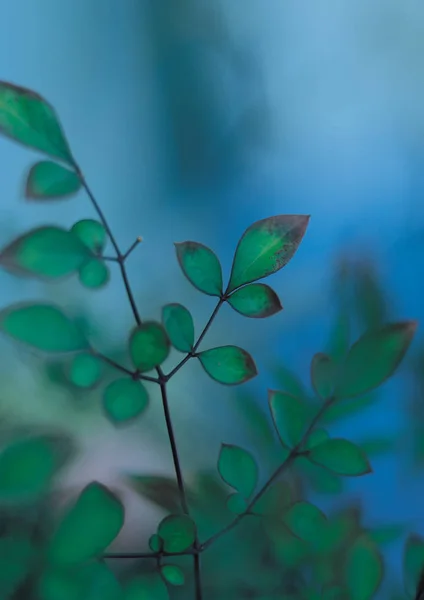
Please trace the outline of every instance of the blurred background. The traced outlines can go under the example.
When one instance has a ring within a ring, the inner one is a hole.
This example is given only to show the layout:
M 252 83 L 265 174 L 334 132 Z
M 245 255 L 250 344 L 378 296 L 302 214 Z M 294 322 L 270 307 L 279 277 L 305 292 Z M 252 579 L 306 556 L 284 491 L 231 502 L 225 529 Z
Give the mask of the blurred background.
M 299 250 L 288 266 L 269 281 L 280 297 L 285 311 L 264 321 L 246 319 L 225 306 L 202 346 L 240 344 L 254 356 L 261 374 L 238 390 L 210 381 L 193 360 L 171 381 L 169 395 L 183 469 L 189 482 L 200 472 L 214 472 L 221 442 L 242 444 L 257 456 L 264 479 L 276 460 L 254 427 L 257 418 L 247 416 L 247 406 L 266 411 L 268 388 L 284 388 L 295 380 L 310 393 L 309 366 L 313 353 L 327 350 L 350 320 L 351 343 L 373 323 L 424 317 L 424 173 L 424 6 L 409 0 L 291 2 L 246 0 L 242 3 L 204 0 L 17 0 L 4 4 L 0 26 L 0 78 L 38 91 L 54 105 L 73 150 L 123 249 L 140 234 L 144 240 L 128 261 L 129 274 L 142 318 L 159 319 L 161 305 L 179 301 L 191 310 L 199 334 L 214 307 L 214 299 L 198 293 L 183 276 L 176 261 L 173 243 L 191 239 L 210 246 L 220 257 L 227 278 L 238 239 L 252 222 L 278 213 L 311 214 L 311 222 Z M 128 520 L 114 550 L 143 550 L 162 509 L 126 484 L 124 473 L 174 476 L 159 397 L 153 387 L 148 413 L 124 430 L 115 428 L 103 415 L 99 390 L 79 391 L 66 380 L 66 363 L 47 363 L 2 338 L 0 349 L 0 415 L 4 432 L 15 426 L 46 426 L 66 432 L 76 440 L 79 453 L 60 479 L 60 498 L 65 500 L 93 478 L 112 486 L 126 499 Z M 326 513 L 355 508 L 365 528 L 396 523 L 400 531 L 382 550 L 389 566 L 385 586 L 401 589 L 402 553 L 405 536 L 412 531 L 424 535 L 424 346 L 421 328 L 399 373 L 360 408 L 331 424 L 331 432 L 368 445 L 375 473 L 361 479 L 330 484 L 316 477 L 315 486 L 295 475 L 299 489 Z M 100 348 L 115 356 L 125 355 L 127 334 L 134 324 L 118 269 L 113 266 L 109 287 L 95 292 L 81 288 L 76 278 L 48 286 L 0 272 L 2 307 L 22 299 L 52 298 L 85 325 Z M 26 230 L 44 223 L 70 227 L 75 221 L 96 216 L 83 192 L 74 198 L 44 205 L 23 199 L 23 177 L 38 155 L 0 138 L 0 240 L 2 247 Z M 221 598 L 253 598 L 254 578 Z M 180 358 L 175 352 L 164 366 L 171 368 Z

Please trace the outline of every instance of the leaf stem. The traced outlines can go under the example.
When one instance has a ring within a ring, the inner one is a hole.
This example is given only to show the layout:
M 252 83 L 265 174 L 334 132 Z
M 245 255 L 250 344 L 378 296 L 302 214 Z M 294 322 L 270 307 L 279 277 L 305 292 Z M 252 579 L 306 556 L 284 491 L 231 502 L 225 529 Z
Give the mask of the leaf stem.
M 206 540 L 200 547 L 201 551 L 205 550 L 213 544 L 219 538 L 230 531 L 248 514 L 252 514 L 251 510 L 255 504 L 263 495 L 274 482 L 292 463 L 300 453 L 299 450 L 305 442 L 313 429 L 326 410 L 327 410 L 336 398 L 331 397 L 325 402 L 312 420 L 298 444 L 294 446 L 287 458 L 284 461 L 274 472 L 253 498 L 246 508 L 244 512 L 238 515 L 224 528 Z

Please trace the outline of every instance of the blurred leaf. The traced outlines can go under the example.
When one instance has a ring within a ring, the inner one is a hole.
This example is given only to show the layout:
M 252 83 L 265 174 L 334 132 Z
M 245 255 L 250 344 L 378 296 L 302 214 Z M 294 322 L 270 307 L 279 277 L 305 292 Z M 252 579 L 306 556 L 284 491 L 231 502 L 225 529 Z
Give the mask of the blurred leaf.
M 183 272 L 187 278 L 199 291 L 212 296 L 221 296 L 223 287 L 222 278 L 222 270 L 219 260 L 212 250 L 200 243 L 186 241 L 188 242 L 175 243 L 176 252 L 178 261 Z
M 375 544 L 368 538 L 362 534 L 355 542 L 349 551 L 345 568 L 345 573 L 346 583 L 352 600 L 370 600 L 374 595 L 380 586 L 383 576 L 383 563 L 382 558 Z
M 371 472 L 372 470 L 368 460 L 365 454 L 358 446 L 347 440 L 338 438 L 334 438 L 314 447 L 307 452 L 307 457 L 313 462 L 325 467 L 334 472 L 340 475 L 351 476 L 360 476 Z
M 337 371 L 337 367 L 330 357 L 322 353 L 316 353 L 311 362 L 311 382 L 314 389 L 317 394 L 321 399 L 326 400 L 330 398 L 333 393 Z
M 44 572 L 38 584 L 38 593 L 41 600 L 83 600 L 123 600 L 123 591 L 121 586 L 112 572 L 104 563 L 98 562 L 93 562 L 66 570 L 49 569 Z
M 168 357 L 170 343 L 165 331 L 159 323 L 152 321 L 145 321 L 133 330 L 129 342 L 129 348 L 132 361 L 137 370 L 141 372 L 149 371 L 161 364 Z
M 270 390 L 268 394 L 268 400 L 273 421 L 281 441 L 285 445 L 290 444 L 294 446 L 300 442 L 307 425 L 309 413 L 300 399 L 285 392 L 276 391 Z
M 158 534 L 153 534 L 149 539 L 149 548 L 155 553 L 160 552 L 162 549 L 163 541 Z
M 380 438 L 371 439 L 363 441 L 359 444 L 362 449 L 368 457 L 377 456 L 389 453 L 394 451 L 395 447 L 395 441 L 391 438 L 384 438 L 382 437 Z
M 60 353 L 73 352 L 87 349 L 89 345 L 83 334 L 70 319 L 65 316 L 55 305 L 25 302 L 12 305 L 0 311 L 0 329 L 8 335 L 18 341 L 34 347 L 44 352 Z
M 166 585 L 157 573 L 149 573 L 145 574 L 139 575 L 129 582 L 124 589 L 124 600 L 169 600 L 169 594 Z
M 162 323 L 167 334 L 173 346 L 178 350 L 182 352 L 189 352 L 193 349 L 195 334 L 193 319 L 190 313 L 185 307 L 180 304 L 173 303 L 167 305 L 162 308 Z
M 60 522 L 54 533 L 49 545 L 49 557 L 52 562 L 58 565 L 69 565 L 84 561 L 99 555 L 105 550 L 116 537 L 124 524 L 124 508 L 120 500 L 104 486 L 97 482 L 92 482 L 83 489 L 75 503 L 68 510 Z
M 368 392 L 381 384 L 393 374 L 401 362 L 408 349 L 414 335 L 417 325 L 415 320 L 386 325 L 378 330 L 372 330 L 363 335 L 351 348 L 343 366 L 339 383 L 336 390 L 336 396 L 340 398 L 350 398 Z
M 286 392 L 298 397 L 303 398 L 306 394 L 304 387 L 299 377 L 291 371 L 282 365 L 277 365 L 273 370 L 273 374 L 279 388 L 286 390 Z
M 11 598 L 14 593 L 26 578 L 31 570 L 33 559 L 35 555 L 35 549 L 30 540 L 25 534 L 21 534 L 15 532 L 11 535 L 5 536 L 0 538 L 0 597 L 6 599 Z
M 82 285 L 90 289 L 97 289 L 105 286 L 109 282 L 110 276 L 110 271 L 107 265 L 103 261 L 96 258 L 91 258 L 82 264 L 79 270 L 79 279 Z
M 252 509 L 252 512 L 259 515 L 268 516 L 280 516 L 284 514 L 285 510 L 292 502 L 293 498 L 290 486 L 286 481 L 277 481 L 269 487 L 267 489 L 255 503 Z
M 58 164 L 51 161 L 39 161 L 32 166 L 27 177 L 26 184 L 25 194 L 27 198 L 39 200 L 48 200 L 66 197 L 76 194 L 81 187 L 81 180 L 77 173 L 65 168 Z
M 226 504 L 229 511 L 237 515 L 241 514 L 245 512 L 247 508 L 247 503 L 244 496 L 239 493 L 234 493 L 229 496 Z
M 280 215 L 257 221 L 244 232 L 237 246 L 233 262 L 230 279 L 226 292 L 228 294 L 242 285 L 256 281 L 278 271 L 288 263 L 294 255 L 302 240 L 309 222 L 309 216 L 299 215 Z
M 207 374 L 213 379 L 225 385 L 235 385 L 243 383 L 251 379 L 257 375 L 256 366 L 251 355 L 241 348 L 234 346 L 222 346 L 204 351 L 196 354 Z
M 299 470 L 306 478 L 308 483 L 314 491 L 323 494 L 332 494 L 330 495 L 340 494 L 343 490 L 343 481 L 341 477 L 316 464 L 312 463 L 307 459 L 303 457 L 299 457 L 296 461 L 296 466 Z
M 405 590 L 409 597 L 414 597 L 416 593 L 423 569 L 424 563 L 424 540 L 419 536 L 415 534 L 411 534 L 408 538 L 405 544 L 403 556 L 403 573 Z
M 161 573 L 164 579 L 170 584 L 174 586 L 180 586 L 184 584 L 185 580 L 184 574 L 180 567 L 173 565 L 168 564 L 161 567 Z
M 72 360 L 69 371 L 69 379 L 75 386 L 83 388 L 90 388 L 100 381 L 104 368 L 104 364 L 101 359 L 94 355 L 87 353 L 79 353 Z
M 51 105 L 39 95 L 31 90 L 4 81 L 0 83 L 0 132 L 9 137 L 27 146 L 38 150 L 52 156 L 59 158 L 72 165 L 73 159 L 68 145 L 55 112 Z
M 321 421 L 322 423 L 329 424 L 345 417 L 353 416 L 362 410 L 373 405 L 378 399 L 377 394 L 370 394 L 368 395 L 345 400 L 341 402 L 334 403 L 327 408 L 322 416 Z
M 257 400 L 255 396 L 246 393 L 242 393 L 235 396 L 234 401 L 238 416 L 239 422 L 244 421 L 248 429 L 248 434 L 250 434 L 252 439 L 258 447 L 266 452 L 267 450 L 275 447 L 275 440 L 272 425 L 266 412 Z
M 405 530 L 405 525 L 394 525 L 390 525 L 378 527 L 372 529 L 366 532 L 368 536 L 375 544 L 382 545 L 389 544 L 398 540 L 403 534 Z
M 269 286 L 259 283 L 257 284 L 251 284 L 241 288 L 232 293 L 227 300 L 230 305 L 238 312 L 246 317 L 261 318 L 272 316 L 282 310 L 280 301 L 276 293 Z
M 292 533 L 300 539 L 313 544 L 322 534 L 323 530 L 326 526 L 327 522 L 326 516 L 315 505 L 302 501 L 292 505 L 284 515 L 284 521 Z
M 16 239 L 2 250 L 0 254 L 0 265 L 10 271 L 22 276 L 31 276 L 41 279 L 60 279 L 75 273 L 90 256 L 90 252 L 73 233 L 59 227 L 51 226 L 42 226 L 31 230 Z
M 150 501 L 171 513 L 175 513 L 181 511 L 181 501 L 178 487 L 175 479 L 160 476 L 142 475 L 126 475 L 125 478 L 135 492 Z M 188 489 L 186 489 L 187 496 L 189 502 L 194 502 L 193 493 Z
M 319 428 L 312 431 L 308 436 L 305 443 L 305 449 L 310 449 L 328 440 L 329 439 L 329 435 L 327 431 L 321 428 Z
M 98 255 L 102 253 L 107 243 L 107 233 L 103 224 L 97 220 L 89 219 L 84 219 L 75 223 L 70 230 L 89 250 Z
M 357 265 L 354 271 L 356 309 L 361 322 L 365 330 L 381 327 L 387 318 L 387 305 L 384 293 L 379 284 L 377 276 L 370 262 Z
M 242 448 L 234 445 L 222 444 L 221 447 L 218 462 L 218 470 L 223 480 L 229 485 L 239 492 L 247 499 L 253 492 L 256 486 L 258 479 L 258 467 L 255 460 L 251 454 Z
M 165 552 L 174 553 L 183 552 L 192 546 L 196 538 L 196 527 L 191 518 L 186 515 L 169 515 L 162 520 L 158 527 L 158 535 L 163 539 L 163 548 Z
M 338 364 L 346 355 L 350 346 L 350 317 L 346 310 L 341 309 L 335 320 L 334 324 L 331 331 L 327 345 L 327 354 Z
M 145 388 L 141 382 L 128 377 L 124 377 L 111 382 L 105 389 L 103 395 L 103 407 L 106 415 L 112 423 L 117 425 L 130 422 L 139 416 L 146 410 L 149 400 L 148 394 Z

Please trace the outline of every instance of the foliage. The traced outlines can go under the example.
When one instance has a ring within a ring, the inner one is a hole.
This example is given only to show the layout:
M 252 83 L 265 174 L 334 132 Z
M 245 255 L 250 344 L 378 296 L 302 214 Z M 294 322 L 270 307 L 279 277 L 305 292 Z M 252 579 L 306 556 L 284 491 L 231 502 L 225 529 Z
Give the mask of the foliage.
M 220 308 L 226 303 L 246 317 L 264 318 L 276 315 L 283 307 L 274 289 L 259 281 L 283 268 L 294 257 L 308 227 L 309 215 L 280 215 L 263 219 L 248 227 L 236 245 L 229 282 L 225 286 L 219 257 L 199 242 L 187 241 L 175 244 L 177 259 L 185 277 L 198 291 L 217 298 L 215 309 L 197 339 L 191 311 L 176 302 L 162 307 L 161 321 L 142 321 L 126 273 L 126 260 L 140 239 L 123 254 L 73 155 L 54 109 L 37 93 L 0 81 L 0 130 L 3 134 L 56 160 L 41 161 L 32 166 L 26 178 L 26 196 L 39 202 L 70 197 L 84 188 L 100 220 L 80 220 L 67 229 L 47 225 L 28 232 L 8 244 L 0 254 L 1 265 L 21 275 L 49 281 L 78 275 L 82 285 L 96 289 L 109 283 L 109 262 L 118 264 L 136 323 L 125 339 L 133 369 L 98 351 L 80 325 L 57 306 L 36 301 L 14 304 L 0 311 L 0 330 L 11 338 L 45 354 L 70 357 L 68 379 L 76 388 L 100 387 L 105 415 L 114 425 L 124 426 L 142 415 L 149 402 L 148 384 L 160 388 L 176 479 L 134 474 L 127 476 L 128 483 L 143 496 L 161 506 L 167 514 L 151 530 L 148 553 L 137 553 L 142 565 L 118 581 L 106 560 L 120 557 L 106 553 L 125 523 L 125 507 L 117 495 L 98 481 L 91 481 L 57 520 L 48 513 L 41 521 L 39 513 L 46 505 L 53 478 L 69 456 L 59 450 L 63 441 L 46 436 L 18 437 L 4 444 L 0 457 L 0 501 L 5 510 L 0 537 L 0 589 L 2 598 L 117 600 L 184 598 L 286 598 L 371 600 L 379 588 L 385 571 L 380 546 L 400 533 L 397 529 L 367 530 L 362 525 L 360 511 L 354 505 L 329 516 L 303 496 L 302 481 L 305 476 L 334 491 L 343 477 L 364 476 L 372 471 L 367 449 L 382 448 L 333 436 L 329 430 L 332 421 L 367 405 L 369 395 L 395 373 L 411 344 L 417 325 L 416 321 L 380 322 L 382 307 L 377 288 L 371 286 L 368 270 L 363 272 L 361 282 L 367 300 L 360 313 L 365 328 L 352 344 L 348 315 L 341 311 L 328 351 L 315 354 L 310 362 L 311 392 L 285 370 L 282 389 L 268 391 L 269 415 L 253 402 L 246 403 L 246 414 L 256 433 L 280 459 L 270 475 L 252 451 L 230 443 L 222 443 L 215 473 L 199 473 L 189 486 L 182 471 L 167 397 L 169 380 L 191 359 L 196 359 L 210 378 L 224 385 L 240 385 L 258 374 L 253 357 L 235 344 L 199 349 Z M 404 568 L 406 592 L 412 597 L 417 586 L 424 557 L 424 541 L 412 534 L 405 544 Z M 161 367 L 173 348 L 185 355 L 168 374 Z M 236 528 L 239 532 L 237 553 L 223 553 L 221 540 L 233 540 Z M 115 257 L 103 255 L 108 239 L 114 248 Z M 110 368 L 117 375 L 109 381 Z M 208 556 L 215 558 L 208 570 Z

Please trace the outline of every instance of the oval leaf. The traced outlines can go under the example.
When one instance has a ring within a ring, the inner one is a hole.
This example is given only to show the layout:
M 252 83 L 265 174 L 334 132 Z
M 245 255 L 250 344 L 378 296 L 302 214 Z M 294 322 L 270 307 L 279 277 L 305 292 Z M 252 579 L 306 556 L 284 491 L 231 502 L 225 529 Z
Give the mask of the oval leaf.
M 223 384 L 230 385 L 235 385 L 243 383 L 251 379 L 257 375 L 257 371 L 256 366 L 251 356 L 244 350 L 236 346 L 223 346 L 200 352 L 197 356 L 207 374 L 213 379 Z
M 163 307 L 162 312 L 162 323 L 169 338 L 173 346 L 178 350 L 182 352 L 189 352 L 193 349 L 195 335 L 193 319 L 190 313 L 182 304 L 172 303 Z
M 104 225 L 100 222 L 93 219 L 84 219 L 75 223 L 70 230 L 73 234 L 79 238 L 82 243 L 94 253 L 98 255 L 104 250 L 107 242 L 107 233 Z
M 131 421 L 140 415 L 148 407 L 148 394 L 141 382 L 125 377 L 114 381 L 107 386 L 103 395 L 103 407 L 106 414 L 110 421 L 117 425 Z
M 337 366 L 329 356 L 323 353 L 316 353 L 311 362 L 311 383 L 317 395 L 324 400 L 326 400 L 330 398 L 334 389 L 336 373 L 337 373 Z
M 244 316 L 255 318 L 261 318 L 268 317 L 277 313 L 282 310 L 282 307 L 279 298 L 272 288 L 262 283 L 251 284 L 235 291 L 227 300 L 230 305 L 238 312 Z
M 279 215 L 258 221 L 249 227 L 240 239 L 235 254 L 230 279 L 226 293 L 230 292 L 243 285 L 263 278 L 279 270 L 289 262 L 295 253 L 303 237 L 309 222 L 309 216 L 299 215 Z
M 330 439 L 312 448 L 307 455 L 310 460 L 340 475 L 351 476 L 360 476 L 372 472 L 372 469 L 367 458 L 363 450 L 348 440 L 335 438 L 336 439 Z
M 48 155 L 59 158 L 72 165 L 74 161 L 60 124 L 53 108 L 45 99 L 33 91 L 4 81 L 0 81 L 0 132 L 5 135 L 28 147 L 36 149 Z
M 75 356 L 70 366 L 69 375 L 69 379 L 75 386 L 83 388 L 89 388 L 94 386 L 100 379 L 103 372 L 103 363 L 98 357 L 88 353 L 82 353 Z
M 376 545 L 365 535 L 361 535 L 355 542 L 348 552 L 345 568 L 345 577 L 346 585 L 350 593 L 351 600 L 371 600 L 378 589 L 381 583 L 383 575 L 383 561 Z
M 62 519 L 51 540 L 49 547 L 49 557 L 54 564 L 66 565 L 81 562 L 89 559 L 102 553 L 116 537 L 124 524 L 124 508 L 120 500 L 104 486 L 97 482 L 93 482 L 84 488 L 74 505 L 70 508 Z
M 152 321 L 146 321 L 134 330 L 129 341 L 129 347 L 130 353 L 134 366 L 141 372 L 149 371 L 158 366 L 166 359 L 169 353 L 170 345 L 169 340 L 164 329 L 159 323 Z
M 246 498 L 250 497 L 256 486 L 258 478 L 258 467 L 255 460 L 251 454 L 242 448 L 232 445 L 222 444 L 218 461 L 218 470 L 223 480 L 229 485 L 242 494 Z
M 234 514 L 239 515 L 245 512 L 247 508 L 247 503 L 245 499 L 242 494 L 235 493 L 230 495 L 227 499 L 226 504 L 228 510 Z
M 79 280 L 84 286 L 90 289 L 96 289 L 104 287 L 109 282 L 110 276 L 110 272 L 108 266 L 103 261 L 96 258 L 91 258 L 83 264 L 79 270 Z
M 405 590 L 410 597 L 415 597 L 423 570 L 424 562 L 424 540 L 416 534 L 412 534 L 408 538 L 405 545 L 403 559 L 403 569 Z
M 219 260 L 212 250 L 202 244 L 189 241 L 175 244 L 178 261 L 183 272 L 187 278 L 199 291 L 212 296 L 221 296 L 223 287 L 222 278 L 222 270 Z
M 163 540 L 163 548 L 165 552 L 174 553 L 183 552 L 192 546 L 196 538 L 196 527 L 193 521 L 186 515 L 170 515 L 160 522 L 157 533 Z
M 301 540 L 312 543 L 320 539 L 327 524 L 327 519 L 323 512 L 312 504 L 305 502 L 297 502 L 288 509 L 284 516 L 284 522 L 292 533 Z
M 401 362 L 407 351 L 414 335 L 417 325 L 416 321 L 408 321 L 388 325 L 366 333 L 351 347 L 342 369 L 339 382 L 336 391 L 336 396 L 340 398 L 350 398 L 367 392 L 379 386 L 393 374 Z
M 0 265 L 6 269 L 19 275 L 37 277 L 41 279 L 59 279 L 70 275 L 78 270 L 84 262 L 90 257 L 90 253 L 77 237 L 63 228 L 51 226 L 42 226 L 34 229 L 17 238 L 0 252 Z
M 180 586 L 184 584 L 185 580 L 184 574 L 180 567 L 173 565 L 168 564 L 161 567 L 161 572 L 162 576 L 168 584 L 176 586 Z
M 81 180 L 77 173 L 65 168 L 58 164 L 51 161 L 41 161 L 34 164 L 31 168 L 28 175 L 26 183 L 25 194 L 27 198 L 39 200 L 48 200 L 66 197 L 76 194 L 81 189 Z
M 298 398 L 286 392 L 269 390 L 268 395 L 268 400 L 272 417 L 276 430 L 283 445 L 291 444 L 293 447 L 300 442 L 309 420 L 309 411 L 302 401 Z
M 58 309 L 54 305 L 44 304 L 19 303 L 0 311 L 0 329 L 8 335 L 18 341 L 48 353 L 65 353 L 88 349 L 89 345 L 80 329 Z

